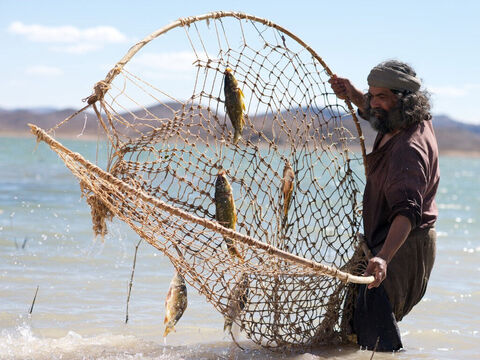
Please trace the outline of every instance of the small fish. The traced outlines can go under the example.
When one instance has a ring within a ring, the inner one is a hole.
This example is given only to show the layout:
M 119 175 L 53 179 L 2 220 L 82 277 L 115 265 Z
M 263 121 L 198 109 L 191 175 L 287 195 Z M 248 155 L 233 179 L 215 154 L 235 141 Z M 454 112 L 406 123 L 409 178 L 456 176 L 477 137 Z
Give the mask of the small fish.
M 230 229 L 235 230 L 237 218 L 235 205 L 231 186 L 223 170 L 218 173 L 215 185 L 216 220 L 223 226 Z M 232 239 L 225 237 L 225 240 L 229 254 L 233 257 L 237 257 L 243 261 L 243 257 L 235 246 Z
M 249 285 L 248 276 L 243 273 L 240 278 L 240 282 L 236 283 L 234 287 L 229 295 L 228 299 L 227 308 L 225 316 L 224 331 L 229 331 L 230 333 L 234 321 L 240 314 L 245 307 L 248 299 L 248 289 Z
M 166 313 L 164 321 L 166 325 L 163 337 L 166 337 L 171 331 L 175 331 L 175 327 L 174 327 L 179 320 L 182 316 L 184 312 L 187 307 L 187 290 L 184 278 L 176 271 L 171 281 L 170 285 L 165 302 L 165 307 Z
M 230 68 L 226 68 L 224 75 L 224 88 L 225 102 L 226 110 L 231 122 L 234 129 L 234 136 L 233 143 L 237 144 L 241 136 L 245 123 L 243 112 L 246 109 L 244 101 L 244 95 L 242 91 L 238 86 L 238 82 L 235 78 Z
M 283 170 L 283 175 L 282 184 L 281 188 L 283 197 L 283 216 L 284 221 L 286 220 L 292 197 L 293 190 L 295 177 L 294 172 L 289 162 L 287 161 Z

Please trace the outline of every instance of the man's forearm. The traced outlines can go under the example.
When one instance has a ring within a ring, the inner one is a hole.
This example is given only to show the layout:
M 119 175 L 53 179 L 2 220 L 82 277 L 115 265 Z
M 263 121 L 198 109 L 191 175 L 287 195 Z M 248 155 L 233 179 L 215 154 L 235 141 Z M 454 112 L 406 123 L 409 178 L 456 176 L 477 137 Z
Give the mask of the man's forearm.
M 402 215 L 398 215 L 393 221 L 384 244 L 381 250 L 376 256 L 380 257 L 385 260 L 388 264 L 396 254 L 398 250 L 403 244 L 407 238 L 411 230 L 411 225 L 410 220 L 406 217 Z
M 364 112 L 365 102 L 364 94 L 360 91 L 358 89 L 354 88 L 351 93 L 350 95 L 350 99 L 353 104 L 358 108 L 360 112 Z

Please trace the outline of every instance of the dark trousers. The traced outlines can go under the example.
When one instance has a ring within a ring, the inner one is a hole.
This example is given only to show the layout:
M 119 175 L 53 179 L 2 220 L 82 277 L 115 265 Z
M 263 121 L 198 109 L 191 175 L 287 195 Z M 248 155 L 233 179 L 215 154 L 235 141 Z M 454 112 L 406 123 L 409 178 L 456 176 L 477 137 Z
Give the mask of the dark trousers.
M 363 285 L 358 286 L 358 293 L 355 304 L 353 323 L 354 330 L 357 335 L 358 344 L 372 350 L 376 347 L 378 351 L 394 351 L 402 348 L 400 333 L 396 321 L 401 321 L 421 299 L 425 293 L 435 258 L 436 244 L 436 234 L 434 229 L 415 229 L 409 235 L 405 242 L 388 265 L 387 272 L 387 277 L 378 288 L 369 290 Z M 373 254 L 377 253 L 381 247 L 372 250 Z

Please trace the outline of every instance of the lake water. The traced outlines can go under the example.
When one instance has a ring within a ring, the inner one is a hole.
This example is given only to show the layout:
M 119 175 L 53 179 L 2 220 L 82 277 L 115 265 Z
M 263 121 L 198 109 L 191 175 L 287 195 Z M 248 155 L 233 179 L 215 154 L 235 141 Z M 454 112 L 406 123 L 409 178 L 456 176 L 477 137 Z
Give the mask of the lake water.
M 165 344 L 163 337 L 164 302 L 173 270 L 167 259 L 145 242 L 139 246 L 133 286 L 129 306 L 129 322 L 125 324 L 127 292 L 138 236 L 125 225 L 114 221 L 104 242 L 93 238 L 89 207 L 80 196 L 79 184 L 55 154 L 44 143 L 37 146 L 33 138 L 0 138 L 0 359 L 308 359 L 370 359 L 372 353 L 354 346 L 328 347 L 305 353 L 281 354 L 261 349 L 241 337 L 242 351 L 223 332 L 223 317 L 192 288 L 188 288 L 188 308 L 176 327 L 177 331 L 169 335 Z M 480 193 L 478 189 L 480 174 L 480 158 L 441 157 L 441 182 L 437 199 L 440 215 L 437 225 L 438 238 L 436 263 L 425 297 L 400 324 L 405 351 L 394 354 L 375 353 L 374 359 L 480 359 Z M 66 145 L 95 159 L 96 142 L 66 140 Z M 37 288 L 38 292 L 32 314 L 28 315 Z

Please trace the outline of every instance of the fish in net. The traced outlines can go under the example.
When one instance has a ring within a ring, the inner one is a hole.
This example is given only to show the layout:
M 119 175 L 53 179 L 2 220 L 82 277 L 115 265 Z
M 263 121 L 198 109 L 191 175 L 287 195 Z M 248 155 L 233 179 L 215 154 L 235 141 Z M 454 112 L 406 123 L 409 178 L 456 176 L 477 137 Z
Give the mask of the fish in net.
M 179 274 L 224 316 L 226 330 L 235 322 L 252 342 L 275 349 L 345 341 L 350 331 L 352 283 L 370 283 L 372 277 L 362 277 L 365 256 L 357 234 L 361 231 L 361 190 L 364 151 L 363 137 L 349 101 L 339 103 L 326 82 L 333 74 L 320 57 L 297 36 L 270 21 L 242 13 L 215 12 L 195 17 L 183 18 L 155 32 L 135 45 L 94 88 L 94 93 L 86 99 L 86 106 L 47 132 L 31 124 L 32 132 L 55 151 L 79 180 L 82 193 L 91 207 L 94 233 L 103 236 L 107 231 L 106 221 L 115 217 L 125 222 L 146 241 L 167 256 Z M 94 111 L 100 132 L 106 136 L 108 161 L 103 167 L 68 149 L 52 137 L 77 119 L 77 115 L 90 109 Z

